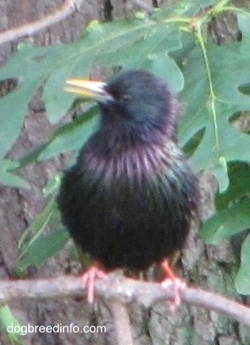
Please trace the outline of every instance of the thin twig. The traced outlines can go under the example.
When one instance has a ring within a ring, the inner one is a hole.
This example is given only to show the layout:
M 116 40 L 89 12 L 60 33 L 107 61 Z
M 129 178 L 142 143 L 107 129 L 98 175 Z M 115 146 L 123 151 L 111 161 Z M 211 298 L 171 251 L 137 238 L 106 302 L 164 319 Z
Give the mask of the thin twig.
M 117 299 L 113 299 L 110 305 L 111 312 L 112 312 L 115 330 L 116 336 L 116 340 L 117 344 L 122 345 L 133 345 L 133 340 L 131 330 L 131 326 L 129 317 L 128 310 L 125 304 L 121 302 Z
M 25 25 L 15 28 L 7 30 L 0 34 L 0 44 L 8 42 L 13 41 L 22 37 L 30 36 L 56 23 L 61 21 L 73 13 L 76 9 L 80 7 L 84 0 L 67 0 L 61 7 L 51 14 L 41 19 Z
M 3 304 L 16 300 L 25 298 L 34 299 L 64 296 L 82 296 L 85 292 L 82 287 L 81 278 L 64 276 L 51 279 L 27 280 L 0 281 L 0 303 Z M 147 307 L 158 301 L 171 300 L 175 294 L 174 288 L 170 286 L 164 290 L 158 283 L 143 282 L 123 277 L 119 277 L 114 273 L 110 273 L 108 279 L 97 281 L 95 287 L 95 294 L 111 300 L 116 299 L 124 303 L 135 301 Z M 180 290 L 182 302 L 222 313 L 244 325 L 250 326 L 250 308 L 220 295 L 195 288 L 186 287 Z

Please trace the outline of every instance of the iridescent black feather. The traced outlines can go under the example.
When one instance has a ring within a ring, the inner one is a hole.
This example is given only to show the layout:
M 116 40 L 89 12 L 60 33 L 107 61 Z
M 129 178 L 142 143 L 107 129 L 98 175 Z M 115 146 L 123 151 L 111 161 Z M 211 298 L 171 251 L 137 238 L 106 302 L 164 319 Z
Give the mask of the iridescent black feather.
M 112 78 L 107 84 L 105 89 L 113 97 L 108 102 L 100 103 L 101 115 L 101 122 L 96 132 L 81 149 L 76 164 L 65 173 L 58 198 L 63 221 L 78 245 L 109 269 L 121 267 L 140 270 L 171 256 L 175 251 L 182 248 L 188 233 L 190 222 L 196 212 L 198 195 L 196 178 L 177 143 L 176 132 L 178 117 L 177 103 L 175 97 L 164 82 L 151 74 L 140 70 L 124 72 Z

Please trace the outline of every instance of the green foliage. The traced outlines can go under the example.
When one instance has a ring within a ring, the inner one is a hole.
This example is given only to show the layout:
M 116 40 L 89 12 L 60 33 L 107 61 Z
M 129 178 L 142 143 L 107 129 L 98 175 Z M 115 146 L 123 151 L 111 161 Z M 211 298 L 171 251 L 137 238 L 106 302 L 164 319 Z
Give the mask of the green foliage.
M 250 247 L 250 235 L 248 235 L 243 244 L 241 254 L 241 266 L 236 277 L 235 281 L 238 292 L 244 295 L 249 295 L 249 288 L 250 274 L 249 267 Z
M 48 159 L 58 154 L 71 150 L 78 150 L 86 141 L 89 137 L 94 131 L 97 125 L 98 120 L 98 116 L 96 116 L 97 107 L 95 106 L 86 111 L 84 114 L 73 122 L 61 127 L 57 132 L 54 137 L 44 148 L 39 155 L 38 158 L 39 161 L 43 161 Z
M 250 200 L 248 199 L 246 200 L 242 200 L 234 204 L 230 207 L 224 209 L 219 212 L 211 218 L 204 224 L 203 229 L 203 236 L 207 243 L 216 244 L 221 243 L 224 239 L 229 237 L 242 231 L 250 227 L 250 216 L 249 218 Z
M 0 159 L 1 164 L 0 173 L 0 183 L 7 186 L 12 187 L 17 187 L 28 188 L 29 186 L 28 182 L 27 182 L 18 176 L 14 173 L 12 173 L 12 169 L 13 170 L 19 169 L 20 165 L 18 162 L 9 160 L 7 159 L 2 159 L 1 161 Z
M 61 226 L 59 222 L 60 218 L 54 196 L 48 203 L 44 209 L 37 217 L 33 222 L 26 230 L 21 237 L 19 241 L 19 246 L 21 250 L 21 254 L 18 260 L 16 267 L 17 272 L 19 275 L 23 275 L 28 267 L 32 265 L 35 266 L 40 266 L 64 247 L 68 241 L 69 237 L 69 233 Z M 59 227 L 59 229 L 55 230 L 51 233 L 44 235 L 43 233 L 49 222 L 54 229 Z
M 21 340 L 21 329 L 22 325 L 19 322 L 15 317 L 8 306 L 7 305 L 0 307 L 0 331 L 8 332 L 8 337 L 11 345 L 22 345 L 23 343 Z
M 131 20 L 101 24 L 95 21 L 90 24 L 82 35 L 75 43 L 50 47 L 37 47 L 21 44 L 16 53 L 0 71 L 1 79 L 16 78 L 19 84 L 12 92 L 0 99 L 0 160 L 0 183 L 14 187 L 28 187 L 28 183 L 17 176 L 19 168 L 32 162 L 45 161 L 59 154 L 72 150 L 78 150 L 95 129 L 98 121 L 96 106 L 90 106 L 87 111 L 71 123 L 63 126 L 57 130 L 49 142 L 22 157 L 17 162 L 4 159 L 18 137 L 27 111 L 28 104 L 38 88 L 42 86 L 44 102 L 50 123 L 57 123 L 71 108 L 74 97 L 64 91 L 65 80 L 70 77 L 88 76 L 94 66 L 116 67 L 125 69 L 134 68 L 143 68 L 165 79 L 179 95 L 182 102 L 186 107 L 186 114 L 182 119 L 179 131 L 180 144 L 191 154 L 191 161 L 196 171 L 209 169 L 218 179 L 220 192 L 216 200 L 218 212 L 204 226 L 202 233 L 207 242 L 216 244 L 231 236 L 248 228 L 250 224 L 250 206 L 249 195 L 250 183 L 248 162 L 250 161 L 250 136 L 233 125 L 237 116 L 247 113 L 250 109 L 249 87 L 250 83 L 249 69 L 250 53 L 250 14 L 240 9 L 228 5 L 228 0 L 214 1 L 178 1 L 176 6 L 165 10 L 157 9 L 149 16 L 140 12 Z M 56 252 L 67 242 L 67 236 L 64 230 L 60 229 L 59 221 L 53 223 L 58 232 L 45 236 L 42 232 L 57 212 L 53 200 L 27 230 L 21 241 L 21 256 L 18 269 L 23 270 L 30 265 L 39 265 Z M 211 20 L 225 11 L 230 11 L 236 13 L 242 37 L 241 41 L 220 46 L 208 40 L 208 27 Z M 250 277 L 244 280 L 241 273 L 247 270 L 247 263 L 250 259 L 249 238 L 243 244 L 241 266 L 235 282 L 239 291 L 249 291 Z M 56 190 L 58 183 L 48 186 L 47 191 Z
M 65 246 L 69 239 L 69 235 L 67 231 L 63 229 L 58 230 L 53 232 L 53 233 L 41 236 L 37 239 L 33 241 L 28 243 L 24 248 L 21 256 L 17 264 L 17 273 L 21 274 L 30 266 L 39 266 L 41 265 L 58 252 Z

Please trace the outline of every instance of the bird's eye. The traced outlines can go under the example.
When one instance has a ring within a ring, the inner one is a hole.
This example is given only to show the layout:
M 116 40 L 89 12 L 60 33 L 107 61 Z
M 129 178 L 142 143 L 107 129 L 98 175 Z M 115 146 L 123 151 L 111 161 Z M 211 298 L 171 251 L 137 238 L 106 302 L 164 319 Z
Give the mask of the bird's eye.
M 131 99 L 131 95 L 130 95 L 127 93 L 122 93 L 120 94 L 119 94 L 117 98 L 119 102 L 120 103 L 124 104 L 128 103 Z
M 131 100 L 131 96 L 128 94 L 123 94 L 122 96 L 121 94 L 120 100 L 124 103 L 126 103 Z
M 113 94 L 114 98 L 120 103 L 125 104 L 129 101 L 130 101 L 131 97 L 132 96 L 127 93 L 117 92 L 116 92 L 114 93 Z

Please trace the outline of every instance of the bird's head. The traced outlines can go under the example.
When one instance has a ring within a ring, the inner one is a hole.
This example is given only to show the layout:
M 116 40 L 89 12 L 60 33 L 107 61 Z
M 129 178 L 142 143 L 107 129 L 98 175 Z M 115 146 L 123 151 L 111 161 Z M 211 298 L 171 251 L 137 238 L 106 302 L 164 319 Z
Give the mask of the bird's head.
M 152 74 L 141 70 L 130 70 L 118 74 L 111 78 L 106 83 L 81 79 L 71 79 L 67 81 L 67 91 L 73 92 L 79 95 L 96 99 L 101 109 L 102 119 L 103 125 L 111 124 L 113 126 L 125 125 L 133 127 L 141 125 L 145 128 L 158 129 L 167 132 L 167 134 L 175 135 L 176 119 L 176 102 L 175 97 L 167 85 L 162 79 L 158 78 Z

